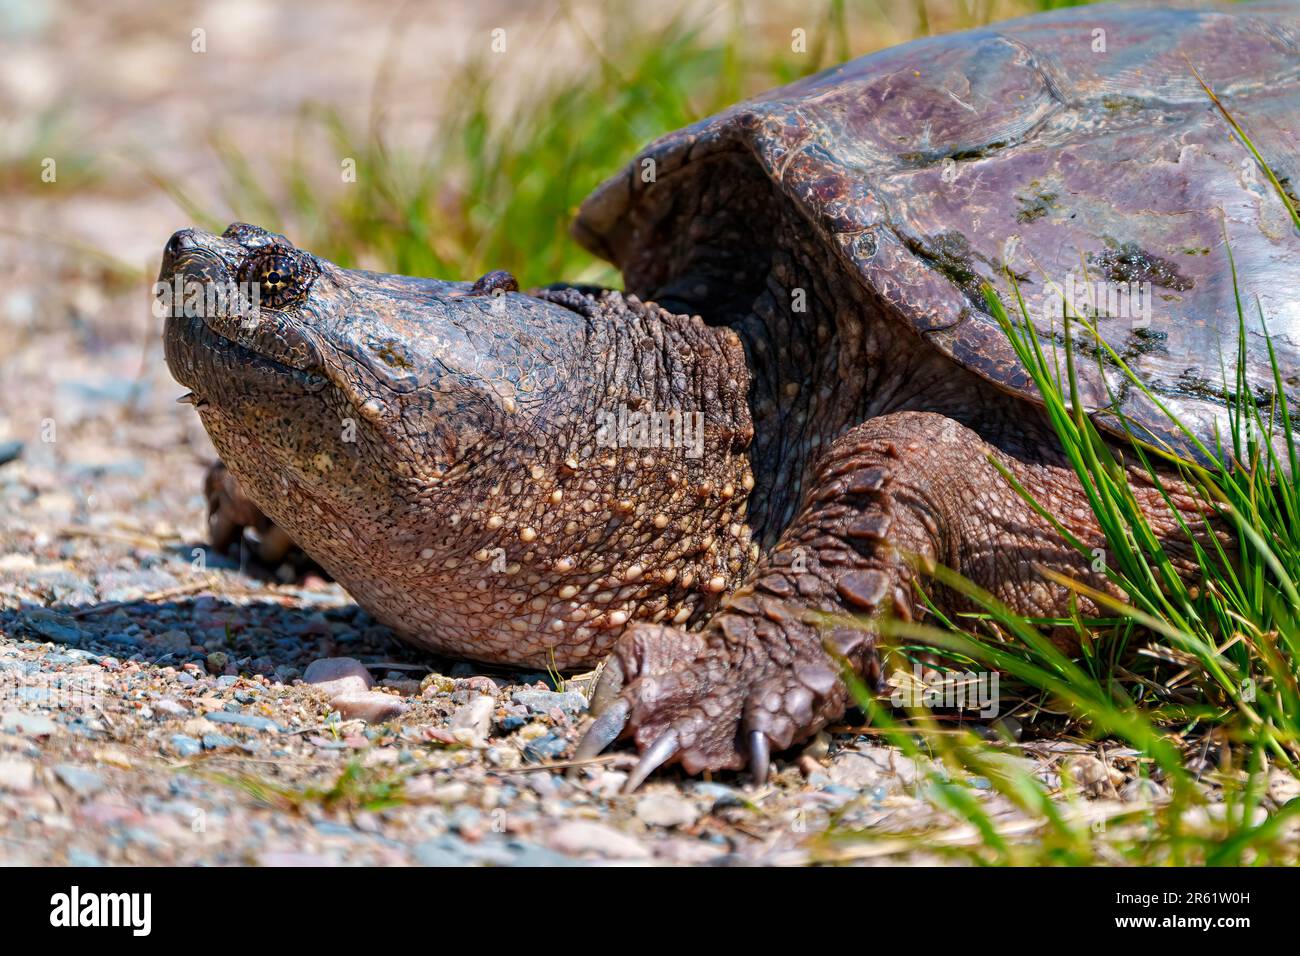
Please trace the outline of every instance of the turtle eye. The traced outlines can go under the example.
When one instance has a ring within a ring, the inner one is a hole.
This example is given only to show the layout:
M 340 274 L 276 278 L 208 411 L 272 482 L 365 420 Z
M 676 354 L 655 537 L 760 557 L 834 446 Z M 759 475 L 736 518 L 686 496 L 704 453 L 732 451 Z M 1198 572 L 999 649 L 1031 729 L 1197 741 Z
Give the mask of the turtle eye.
M 311 276 L 298 257 L 282 250 L 273 250 L 257 255 L 246 264 L 241 277 L 244 281 L 258 286 L 259 301 L 261 305 L 272 308 L 283 308 L 305 298 Z
M 498 298 L 509 292 L 516 292 L 520 289 L 516 278 L 510 273 L 504 270 L 493 270 L 478 279 L 471 288 L 469 295 L 488 295 Z

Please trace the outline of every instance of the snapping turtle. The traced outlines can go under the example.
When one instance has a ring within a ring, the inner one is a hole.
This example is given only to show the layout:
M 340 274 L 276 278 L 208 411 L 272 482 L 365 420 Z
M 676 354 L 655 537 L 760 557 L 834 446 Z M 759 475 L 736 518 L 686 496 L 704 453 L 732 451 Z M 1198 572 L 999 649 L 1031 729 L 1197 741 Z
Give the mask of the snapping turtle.
M 998 475 L 997 461 L 1088 546 L 1105 546 L 1081 489 L 979 288 L 1014 273 L 1032 306 L 1062 287 L 1093 289 L 1097 329 L 1207 444 L 1223 414 L 1222 370 L 1237 354 L 1237 314 L 1223 240 L 1229 240 L 1243 288 L 1262 304 L 1288 389 L 1300 371 L 1299 242 L 1283 205 L 1202 91 L 1192 65 L 1228 104 L 1281 175 L 1294 177 L 1300 94 L 1300 7 L 1276 4 L 1223 11 L 1079 9 L 907 44 L 810 77 L 659 140 L 584 203 L 574 230 L 579 241 L 621 267 L 627 292 L 558 286 L 524 292 L 502 271 L 468 284 L 341 269 L 258 227 L 235 223 L 221 237 L 185 229 L 167 243 L 161 279 L 249 283 L 260 292 L 260 312 L 174 307 L 166 322 L 166 355 L 225 463 L 210 485 L 217 534 L 271 521 L 331 573 L 373 614 L 419 646 L 483 661 L 575 668 L 609 659 L 592 699 L 598 717 L 578 751 L 585 756 L 629 735 L 644 752 L 630 785 L 671 760 L 692 772 L 749 765 L 762 778 L 771 752 L 801 741 L 843 713 L 848 699 L 835 654 L 879 682 L 870 628 L 819 626 L 817 613 L 920 616 L 912 570 L 934 561 L 958 570 L 1023 614 L 1063 613 L 1067 594 L 1038 573 L 1046 567 L 1104 587 L 1104 579 Z M 1113 360 L 1080 362 L 1082 392 L 1100 426 L 1119 437 L 1122 418 L 1153 440 L 1178 441 L 1140 389 L 1127 388 Z M 1170 507 L 1134 468 L 1137 492 L 1155 527 L 1177 549 L 1177 509 L 1196 510 L 1193 498 L 1175 493 Z M 1252 325 L 1246 355 L 1250 383 L 1264 398 L 1273 385 L 1262 334 Z M 1059 332 L 1048 319 L 1057 306 L 1037 308 L 1044 342 Z

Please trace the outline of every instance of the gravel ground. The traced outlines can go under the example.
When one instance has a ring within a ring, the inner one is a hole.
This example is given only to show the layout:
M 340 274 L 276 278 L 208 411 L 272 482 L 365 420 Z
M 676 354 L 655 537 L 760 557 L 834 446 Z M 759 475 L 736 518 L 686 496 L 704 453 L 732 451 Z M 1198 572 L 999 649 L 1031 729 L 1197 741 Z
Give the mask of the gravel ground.
M 150 342 L 138 380 L 114 370 L 132 348 L 92 349 L 69 329 L 32 342 L 4 394 L 25 394 L 29 410 L 55 419 L 56 441 L 25 441 L 19 456 L 0 467 L 0 858 L 1 862 L 92 864 L 553 864 L 596 860 L 644 863 L 795 863 L 847 857 L 927 859 L 908 844 L 827 840 L 827 830 L 883 835 L 951 825 L 918 794 L 917 769 L 905 756 L 863 734 L 822 735 L 803 753 L 788 754 L 767 786 L 754 791 L 736 774 L 702 782 L 663 774 L 633 796 L 619 793 L 633 757 L 618 752 L 576 769 L 565 765 L 584 723 L 590 676 L 577 675 L 557 691 L 549 675 L 498 670 L 429 656 L 405 646 L 353 604 L 338 586 L 311 576 L 292 583 L 204 548 L 201 476 L 210 452 L 191 410 L 171 403 L 176 392 Z M 1058 763 L 1083 751 L 1064 744 L 1026 754 L 1051 782 Z M 1012 830 L 1020 818 L 989 791 L 990 810 Z M 1095 804 L 1100 813 L 1118 793 L 1111 787 Z M 952 842 L 968 838 L 959 829 L 943 831 Z
M 830 840 L 826 830 L 882 836 L 936 827 L 946 842 L 970 839 L 918 794 L 917 767 L 901 754 L 860 733 L 825 735 L 782 762 L 768 785 L 755 791 L 735 774 L 704 782 L 663 774 L 633 796 L 619 793 L 632 757 L 618 752 L 576 769 L 565 765 L 584 723 L 590 677 L 576 676 L 557 691 L 545 674 L 502 671 L 430 657 L 401 643 L 354 605 L 338 586 L 310 576 L 291 584 L 203 548 L 200 484 L 205 451 L 189 410 L 169 403 L 174 390 L 152 370 L 131 394 L 95 397 L 87 414 L 52 443 L 32 442 L 0 470 L 0 595 L 0 862 L 35 864 L 562 864 L 575 862 L 792 864 L 842 858 L 928 860 L 911 843 L 885 840 Z M 105 363 L 53 335 L 45 340 L 56 382 L 29 381 L 30 395 L 67 396 Z M 1052 784 L 1061 760 L 1093 759 L 1073 744 L 1027 747 L 1024 760 Z M 1103 770 L 1092 809 L 1103 815 L 1125 795 Z M 989 790 L 989 811 L 1012 833 L 1024 821 Z
M 847 810 L 848 823 L 875 824 L 918 801 L 902 793 L 914 772 L 906 759 L 840 737 L 836 756 L 786 768 L 762 791 L 747 791 L 738 779 L 702 783 L 668 777 L 629 797 L 618 794 L 631 756 L 616 753 L 567 776 L 563 770 L 587 709 L 581 677 L 557 692 L 546 675 L 495 671 L 427 657 L 400 644 L 331 584 L 315 579 L 291 586 L 241 571 L 234 560 L 196 561 L 199 500 L 166 486 L 174 474 L 193 487 L 200 468 L 119 444 L 118 468 L 101 472 L 94 496 L 67 494 L 75 462 L 54 470 L 20 459 L 0 470 L 0 494 L 12 522 L 4 533 L 0 578 L 9 610 L 0 615 L 0 860 L 13 863 L 551 864 L 586 859 L 690 863 L 796 861 L 808 858 L 807 836 L 825 828 L 829 812 Z

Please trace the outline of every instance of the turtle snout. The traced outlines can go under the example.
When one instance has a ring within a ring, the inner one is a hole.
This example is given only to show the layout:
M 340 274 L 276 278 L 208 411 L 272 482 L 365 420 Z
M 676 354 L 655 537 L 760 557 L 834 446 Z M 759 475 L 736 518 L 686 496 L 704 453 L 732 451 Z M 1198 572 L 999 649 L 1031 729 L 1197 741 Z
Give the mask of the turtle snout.
M 192 228 L 179 230 L 172 235 L 165 246 L 164 255 L 173 257 L 182 254 L 187 251 L 201 246 L 200 236 L 203 231 Z
M 159 278 L 165 282 L 178 275 L 200 279 L 222 279 L 226 277 L 225 261 L 216 248 L 218 238 L 202 230 L 190 228 L 178 231 L 171 236 L 164 248 Z

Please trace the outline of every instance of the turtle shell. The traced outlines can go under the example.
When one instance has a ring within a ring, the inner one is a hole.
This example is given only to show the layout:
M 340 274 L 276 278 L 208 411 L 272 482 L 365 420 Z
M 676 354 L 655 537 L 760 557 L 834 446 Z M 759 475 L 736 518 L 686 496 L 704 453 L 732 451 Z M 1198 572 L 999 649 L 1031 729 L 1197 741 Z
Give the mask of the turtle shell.
M 1240 339 L 1232 266 L 1234 261 L 1246 317 L 1246 373 L 1255 400 L 1266 405 L 1276 397 L 1265 327 L 1290 398 L 1300 394 L 1300 239 L 1280 195 L 1202 88 L 1193 65 L 1243 128 L 1293 200 L 1300 183 L 1300 3 L 1271 3 L 1209 10 L 1090 7 L 1038 15 L 963 33 L 923 39 L 855 60 L 781 88 L 660 139 L 587 198 L 574 225 L 578 241 L 620 266 L 634 291 L 663 286 L 628 272 L 664 235 L 688 235 L 698 202 L 656 203 L 679 221 L 647 228 L 638 216 L 660 189 L 699 195 L 699 177 L 734 175 L 737 160 L 765 178 L 808 219 L 816 235 L 892 314 L 960 364 L 1007 390 L 1038 402 L 1037 392 L 982 297 L 980 283 L 993 282 L 1007 299 L 1013 274 L 1042 342 L 1062 342 L 1061 299 L 1091 310 L 1099 334 L 1156 396 L 1209 448 L 1225 422 L 1225 376 L 1233 384 Z M 1078 368 L 1082 395 L 1097 424 L 1117 432 L 1122 418 L 1186 452 L 1187 445 L 1141 389 L 1133 387 L 1113 357 L 1095 346 Z M 736 198 L 737 217 L 754 214 Z

